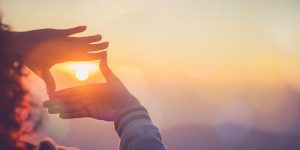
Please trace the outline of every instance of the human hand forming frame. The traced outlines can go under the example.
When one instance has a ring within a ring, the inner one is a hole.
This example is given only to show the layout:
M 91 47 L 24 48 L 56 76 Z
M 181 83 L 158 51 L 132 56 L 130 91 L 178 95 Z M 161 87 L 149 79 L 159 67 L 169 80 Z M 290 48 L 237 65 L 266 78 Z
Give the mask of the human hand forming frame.
M 89 36 L 83 37 L 72 37 L 71 35 L 82 32 L 86 30 L 86 26 L 80 26 L 75 28 L 63 29 L 45 29 L 35 30 L 23 32 L 13 32 L 13 37 L 15 38 L 16 48 L 17 53 L 21 55 L 24 60 L 24 64 L 36 74 L 43 79 L 46 85 L 47 89 L 48 95 L 55 91 L 56 87 L 54 79 L 49 70 L 53 65 L 64 62 L 69 61 L 83 61 L 94 60 L 99 59 L 103 52 L 95 53 L 87 53 L 89 52 L 102 50 L 108 47 L 108 42 L 98 43 L 94 43 L 102 40 L 100 35 Z
M 48 108 L 48 112 L 52 114 L 59 114 L 60 117 L 64 119 L 77 118 L 89 117 L 94 118 L 99 120 L 112 121 L 116 119 L 117 115 L 122 109 L 134 104 L 139 104 L 138 100 L 130 93 L 118 77 L 116 77 L 110 69 L 107 64 L 107 56 L 105 51 L 102 59 L 101 57 L 100 65 L 100 69 L 107 82 L 105 83 L 99 83 L 91 84 L 75 87 L 64 89 L 56 92 L 51 95 L 51 100 L 45 101 L 44 103 L 44 107 Z

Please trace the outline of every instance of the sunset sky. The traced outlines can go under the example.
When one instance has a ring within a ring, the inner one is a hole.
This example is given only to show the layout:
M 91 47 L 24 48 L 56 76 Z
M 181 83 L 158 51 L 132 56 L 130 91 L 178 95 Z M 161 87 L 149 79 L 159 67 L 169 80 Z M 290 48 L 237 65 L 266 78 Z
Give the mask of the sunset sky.
M 226 142 L 237 142 L 246 137 L 254 130 L 277 134 L 290 133 L 295 133 L 300 124 L 299 114 L 300 95 L 300 1 L 294 0 L 212 0 L 206 1 L 198 0 L 32 0 L 0 0 L 0 9 L 2 10 L 4 22 L 12 26 L 12 30 L 21 31 L 43 28 L 67 28 L 82 25 L 88 25 L 87 32 L 80 35 L 88 35 L 101 34 L 104 41 L 109 41 L 108 55 L 111 68 L 122 80 L 129 89 L 149 110 L 154 122 L 161 130 L 169 148 L 175 149 L 168 131 L 183 126 L 204 126 L 212 129 L 219 139 Z M 113 129 L 112 124 L 90 119 L 60 120 L 56 115 L 44 114 L 49 118 L 45 123 L 44 131 L 61 144 L 87 149 L 94 149 L 98 147 L 105 149 L 116 149 L 118 141 Z M 51 70 L 57 82 L 58 89 L 95 82 L 105 82 L 102 76 L 97 69 L 98 61 L 86 63 L 91 67 L 87 80 L 81 81 L 76 78 L 76 71 L 80 70 L 77 62 L 70 62 L 54 66 Z M 44 83 L 37 77 L 31 74 L 27 79 L 34 97 L 40 102 L 47 99 Z M 233 124 L 244 128 L 238 129 L 226 130 L 223 125 Z M 191 148 L 197 150 L 198 143 L 196 141 Z M 86 138 L 95 140 L 84 141 Z

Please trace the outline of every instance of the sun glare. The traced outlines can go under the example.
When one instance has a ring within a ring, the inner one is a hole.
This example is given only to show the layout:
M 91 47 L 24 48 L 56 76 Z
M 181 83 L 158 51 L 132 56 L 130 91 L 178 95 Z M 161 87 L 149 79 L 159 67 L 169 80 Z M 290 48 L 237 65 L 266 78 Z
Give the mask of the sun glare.
M 84 81 L 88 79 L 90 77 L 91 73 L 96 72 L 98 70 L 98 66 L 97 63 L 87 62 L 78 62 L 70 64 L 70 68 L 73 72 L 74 71 L 76 79 L 81 80 L 79 81 Z
M 89 77 L 89 72 L 88 72 L 84 70 L 79 70 L 75 72 L 75 75 L 77 79 L 83 81 L 88 79 Z

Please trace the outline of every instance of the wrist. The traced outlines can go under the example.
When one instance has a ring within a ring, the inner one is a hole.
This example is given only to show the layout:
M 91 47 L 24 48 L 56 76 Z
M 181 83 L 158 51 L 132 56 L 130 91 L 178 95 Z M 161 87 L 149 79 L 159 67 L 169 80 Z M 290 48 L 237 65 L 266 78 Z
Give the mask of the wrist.
M 40 64 L 31 61 L 29 57 L 30 57 L 30 51 L 31 51 L 33 47 L 31 46 L 33 45 L 30 38 L 31 38 L 26 31 L 24 32 L 12 32 L 10 33 L 13 39 L 15 44 L 14 49 L 14 53 L 21 59 L 24 64 L 25 65 L 31 69 L 35 67 L 32 67 Z
M 24 56 L 23 58 L 23 53 L 24 52 L 20 51 L 19 44 L 20 42 L 18 32 L 11 31 L 7 30 L 1 32 L 1 37 L 4 37 L 0 39 L 4 40 L 2 41 L 3 47 L 4 47 L 8 48 L 6 49 L 16 62 L 17 61 L 22 61 L 23 63 Z
M 17 51 L 16 53 L 16 45 L 17 41 L 15 37 L 16 36 L 15 32 L 6 30 L 1 32 L 1 36 L 5 37 L 2 39 L 5 40 L 1 42 L 7 46 L 4 46 L 10 48 L 6 50 L 10 50 L 8 51 L 12 52 L 13 55 L 16 55 Z
M 18 56 L 22 59 L 24 59 L 25 53 L 25 48 L 23 48 L 20 46 L 25 44 L 23 44 L 25 41 L 25 39 L 21 37 L 22 32 L 8 31 L 8 33 L 7 33 L 10 38 L 11 36 L 12 41 L 13 39 L 14 45 L 13 50 L 14 54 Z

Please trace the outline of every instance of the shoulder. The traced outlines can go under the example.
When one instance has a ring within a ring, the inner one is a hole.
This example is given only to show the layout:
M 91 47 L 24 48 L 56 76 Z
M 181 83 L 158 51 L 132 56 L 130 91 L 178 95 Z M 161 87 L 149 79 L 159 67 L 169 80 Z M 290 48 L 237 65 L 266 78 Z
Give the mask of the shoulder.
M 38 150 L 79 150 L 78 148 L 68 147 L 63 146 L 59 145 L 56 144 L 53 140 L 49 139 L 44 139 L 46 140 L 41 141 L 37 149 Z

